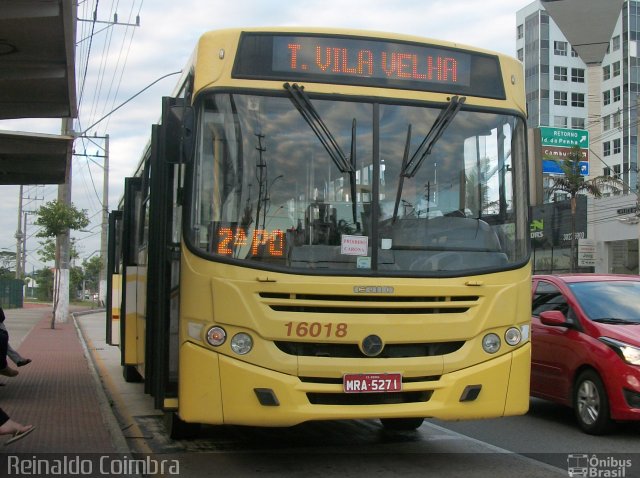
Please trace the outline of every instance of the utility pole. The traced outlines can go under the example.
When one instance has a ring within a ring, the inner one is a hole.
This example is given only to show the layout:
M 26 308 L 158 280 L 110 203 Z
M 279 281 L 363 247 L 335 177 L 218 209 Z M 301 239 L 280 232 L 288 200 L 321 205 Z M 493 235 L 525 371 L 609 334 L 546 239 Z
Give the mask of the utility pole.
M 70 283 L 69 279 L 70 243 L 70 232 L 68 228 L 65 232 L 57 237 L 56 272 L 54 284 L 54 303 L 58 303 L 55 309 L 55 322 L 64 323 L 68 321 L 69 305 L 69 295 Z M 72 205 L 71 204 L 72 157 L 66 164 L 65 183 L 58 186 L 58 201 L 68 206 Z M 62 118 L 61 135 L 69 135 L 72 130 L 72 118 Z
M 103 184 L 102 215 L 101 244 L 100 248 L 101 258 L 101 265 L 99 281 L 99 300 L 101 304 L 106 304 L 107 276 L 107 252 L 108 212 L 109 196 L 108 192 L 109 188 L 109 135 L 105 134 L 105 146 Z
M 19 190 L 19 196 L 18 219 L 18 224 L 15 236 L 16 242 L 15 274 L 16 279 L 20 279 L 22 276 L 21 265 L 22 267 L 22 253 L 23 255 L 22 246 L 23 241 L 22 222 L 23 192 L 23 185 L 20 185 Z
M 104 156 L 98 153 L 94 154 L 80 153 L 73 153 L 73 156 L 82 156 L 90 158 L 99 158 L 103 159 L 103 178 L 102 203 L 101 242 L 100 249 L 93 252 L 100 252 L 101 260 L 101 266 L 98 285 L 99 299 L 102 303 L 106 303 L 107 275 L 107 250 L 108 234 L 109 192 L 109 135 L 101 136 L 94 135 L 88 136 L 83 134 L 75 133 L 75 138 L 85 138 L 97 145 L 94 140 L 99 139 L 104 139 L 104 147 L 100 148 L 104 151 Z M 95 161 L 94 164 L 99 165 Z

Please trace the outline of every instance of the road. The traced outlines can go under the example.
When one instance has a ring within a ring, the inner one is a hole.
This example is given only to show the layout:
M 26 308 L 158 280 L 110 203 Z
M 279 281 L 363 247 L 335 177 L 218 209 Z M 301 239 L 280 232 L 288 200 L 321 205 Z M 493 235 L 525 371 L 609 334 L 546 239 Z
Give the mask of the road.
M 516 469 L 520 478 L 567 476 L 566 469 L 558 469 L 536 460 L 489 445 L 446 429 L 436 423 L 426 423 L 415 432 L 391 432 L 384 430 L 378 421 L 339 421 L 308 423 L 289 428 L 221 427 L 203 427 L 198 438 L 186 440 L 169 440 L 159 416 L 136 417 L 139 426 L 156 459 L 178 460 L 181 473 L 189 477 L 220 476 L 338 477 L 416 477 L 433 476 L 457 478 L 479 477 L 512 478 Z
M 205 476 L 214 469 L 226 476 L 283 476 L 398 477 L 427 476 L 458 477 L 535 477 L 568 476 L 568 466 L 584 459 L 593 465 L 573 476 L 626 477 L 640 477 L 640 424 L 622 424 L 611 435 L 597 437 L 584 434 L 577 428 L 570 410 L 541 400 L 532 399 L 530 412 L 526 416 L 462 422 L 428 421 L 415 432 L 392 432 L 384 430 L 377 421 L 369 420 L 308 423 L 290 428 L 204 427 L 197 438 L 188 440 L 172 440 L 166 435 L 160 416 L 136 417 L 137 422 L 155 456 L 172 457 L 179 461 L 181 469 L 191 477 Z
M 568 455 L 588 454 L 591 458 L 594 454 L 603 460 L 610 456 L 612 461 L 622 459 L 629 459 L 633 462 L 624 476 L 640 476 L 640 423 L 631 423 L 619 424 L 610 434 L 603 436 L 593 436 L 585 434 L 580 430 L 575 422 L 572 410 L 546 401 L 531 398 L 529 411 L 526 416 L 487 420 L 448 423 L 434 422 L 450 430 L 510 451 L 566 469 Z

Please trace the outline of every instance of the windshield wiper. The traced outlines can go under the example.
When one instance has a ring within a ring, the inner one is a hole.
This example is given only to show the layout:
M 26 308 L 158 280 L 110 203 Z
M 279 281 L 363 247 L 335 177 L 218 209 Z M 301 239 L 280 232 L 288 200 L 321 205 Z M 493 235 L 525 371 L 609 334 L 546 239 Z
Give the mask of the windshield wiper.
M 357 220 L 357 193 L 356 176 L 355 172 L 357 168 L 356 159 L 356 129 L 357 123 L 356 118 L 353 118 L 352 123 L 351 145 L 350 150 L 350 162 L 351 170 L 349 171 L 350 175 L 350 182 L 353 222 L 357 232 L 360 232 L 360 224 Z
M 291 101 L 311 128 L 335 164 L 342 173 L 349 172 L 355 174 L 355 169 L 348 161 L 345 156 L 337 141 L 324 122 L 304 91 L 304 87 L 297 84 L 284 83 L 283 87 L 289 92 Z
M 640 325 L 640 321 L 636 321 L 632 320 L 616 318 L 604 317 L 600 318 L 594 319 L 592 321 L 594 322 L 610 324 L 636 325 Z
M 415 175 L 425 158 L 430 154 L 433 147 L 449 125 L 466 100 L 466 97 L 453 96 L 447 106 L 440 113 L 422 142 L 409 161 L 403 168 L 401 174 L 402 176 L 411 178 Z
M 395 200 L 393 217 L 392 224 L 396 222 L 397 219 L 399 206 L 402 194 L 404 179 L 404 172 L 407 166 L 408 160 L 409 151 L 411 139 L 411 124 L 409 124 L 408 127 L 401 169 L 401 173 L 399 179 L 397 192 Z

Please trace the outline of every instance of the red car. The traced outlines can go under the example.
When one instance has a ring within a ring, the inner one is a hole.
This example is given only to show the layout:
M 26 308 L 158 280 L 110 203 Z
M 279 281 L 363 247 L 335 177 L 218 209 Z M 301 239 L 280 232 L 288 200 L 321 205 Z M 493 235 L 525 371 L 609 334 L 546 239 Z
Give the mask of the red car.
M 605 274 L 567 274 L 563 275 L 534 275 L 533 279 L 531 395 L 572 407 L 580 427 L 588 434 L 604 434 L 617 421 L 640 420 L 640 276 Z

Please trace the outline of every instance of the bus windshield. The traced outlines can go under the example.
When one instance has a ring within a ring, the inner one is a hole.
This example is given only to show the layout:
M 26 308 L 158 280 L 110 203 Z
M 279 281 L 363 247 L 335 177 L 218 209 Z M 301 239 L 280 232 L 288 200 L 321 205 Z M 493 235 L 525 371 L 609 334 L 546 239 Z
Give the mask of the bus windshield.
M 463 97 L 453 97 L 449 103 L 394 104 L 330 97 L 309 97 L 302 87 L 285 85 L 284 95 L 233 93 L 209 93 L 201 96 L 197 104 L 198 125 L 196 154 L 191 171 L 190 221 L 187 244 L 214 260 L 233 261 L 243 266 L 297 272 L 317 271 L 334 274 L 435 275 L 465 275 L 515 267 L 529 259 L 525 142 L 526 129 L 523 118 L 502 112 L 475 111 L 465 106 Z

